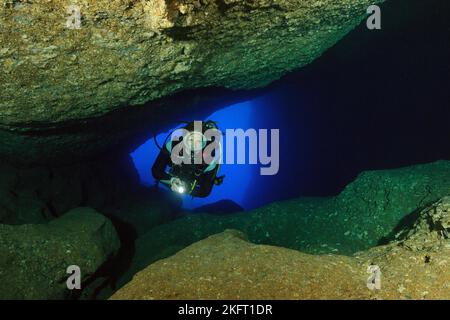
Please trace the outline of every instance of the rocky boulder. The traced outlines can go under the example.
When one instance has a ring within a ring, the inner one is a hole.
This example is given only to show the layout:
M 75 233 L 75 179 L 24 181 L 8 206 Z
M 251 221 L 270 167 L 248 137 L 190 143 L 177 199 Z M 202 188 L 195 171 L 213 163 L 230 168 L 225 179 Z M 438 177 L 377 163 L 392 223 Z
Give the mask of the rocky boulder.
M 256 300 L 261 299 L 450 299 L 450 272 L 448 259 L 450 248 L 442 247 L 439 251 L 431 253 L 421 250 L 413 251 L 396 243 L 374 248 L 351 257 L 339 255 L 310 255 L 297 251 L 274 246 L 258 245 L 248 242 L 243 234 L 237 231 L 228 230 L 223 233 L 211 236 L 188 247 L 168 258 L 155 262 L 136 275 L 133 280 L 115 293 L 110 299 L 242 299 Z M 378 279 L 378 287 L 372 286 L 374 277 Z
M 281 299 L 320 298 L 324 299 L 353 298 L 363 295 L 365 291 L 364 272 L 352 258 L 340 256 L 314 256 L 283 248 L 253 244 L 247 241 L 244 234 L 233 230 L 228 230 L 220 234 L 211 236 L 186 248 L 169 258 L 158 261 L 137 274 L 133 280 L 114 294 L 111 299 Z
M 325 254 L 329 253 L 350 255 L 396 239 L 395 235 L 402 230 L 410 230 L 411 224 L 406 222 L 413 216 L 450 192 L 450 161 L 441 161 L 433 163 L 396 169 L 364 172 L 336 197 L 322 198 L 301 198 L 278 202 L 247 212 L 221 216 L 205 214 L 190 214 L 168 223 L 156 227 L 138 238 L 136 242 L 136 251 L 131 268 L 122 280 L 122 284 L 128 282 L 135 273 L 153 262 L 171 255 L 191 244 L 228 229 L 236 229 L 246 234 L 252 243 L 267 244 L 289 248 L 312 254 Z
M 80 266 L 82 283 L 91 280 L 92 276 L 107 259 L 116 253 L 120 246 L 119 240 L 115 229 L 111 222 L 102 215 L 89 208 L 75 208 L 62 217 L 47 224 L 30 224 L 17 226 L 7 225 L 0 225 L 0 299 L 60 299 L 69 298 L 77 293 L 67 290 L 66 279 L 70 276 L 66 272 L 70 265 Z

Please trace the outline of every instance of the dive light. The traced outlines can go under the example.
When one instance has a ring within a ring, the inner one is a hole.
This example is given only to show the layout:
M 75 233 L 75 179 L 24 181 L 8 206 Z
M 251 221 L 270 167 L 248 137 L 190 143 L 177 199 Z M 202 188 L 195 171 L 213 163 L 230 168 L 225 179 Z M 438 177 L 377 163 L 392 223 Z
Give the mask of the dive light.
M 178 193 L 183 194 L 185 192 L 185 188 L 182 186 L 178 186 L 176 190 Z

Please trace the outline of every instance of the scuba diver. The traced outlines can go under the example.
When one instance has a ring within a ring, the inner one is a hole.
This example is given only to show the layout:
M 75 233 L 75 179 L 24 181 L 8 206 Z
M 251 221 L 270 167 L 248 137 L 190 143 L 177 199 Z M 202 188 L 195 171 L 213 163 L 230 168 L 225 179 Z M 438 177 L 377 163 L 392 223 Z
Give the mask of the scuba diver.
M 195 197 L 207 197 L 211 192 L 214 185 L 220 185 L 223 181 L 224 176 L 218 177 L 217 174 L 220 167 L 221 145 L 220 141 L 216 141 L 218 135 L 214 135 L 209 141 L 204 132 L 219 132 L 217 124 L 212 119 L 205 122 L 197 121 L 190 122 L 182 128 L 173 130 L 166 139 L 163 146 L 159 147 L 155 137 L 155 142 L 160 150 L 160 152 L 152 168 L 152 174 L 158 184 L 160 182 L 166 185 L 173 191 L 182 194 L 189 194 Z M 212 150 L 211 155 L 213 158 L 206 162 L 208 148 Z M 175 133 L 180 130 L 184 133 L 178 138 Z M 173 161 L 182 158 L 189 161 Z M 170 169 L 166 171 L 167 166 Z M 200 124 L 201 128 L 197 128 Z

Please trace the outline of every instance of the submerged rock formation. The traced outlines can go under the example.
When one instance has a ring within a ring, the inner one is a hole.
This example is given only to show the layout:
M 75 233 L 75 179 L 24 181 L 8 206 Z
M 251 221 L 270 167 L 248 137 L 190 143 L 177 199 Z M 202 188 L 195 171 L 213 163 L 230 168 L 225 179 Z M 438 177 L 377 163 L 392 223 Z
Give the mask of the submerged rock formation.
M 439 251 L 443 248 L 450 249 L 450 196 L 442 199 L 438 202 L 420 212 L 418 220 L 414 224 L 411 230 L 403 230 L 396 235 L 396 238 L 401 239 L 400 241 L 401 245 L 406 247 L 411 250 L 418 251 Z
M 129 117 L 124 125 L 124 113 L 109 114 L 126 106 L 141 105 L 184 89 L 204 87 L 223 87 L 235 89 L 245 89 L 263 86 L 280 77 L 287 72 L 310 63 L 357 25 L 366 14 L 367 7 L 383 0 L 347 0 L 343 1 L 289 0 L 129 0 L 73 2 L 68 0 L 37 1 L 15 0 L 4 0 L 0 8 L 0 119 L 0 154 L 24 161 L 44 161 L 64 156 L 64 151 L 74 155 L 93 154 L 104 150 L 106 146 L 117 144 L 124 130 L 131 130 L 133 117 Z M 172 102 L 157 102 L 144 108 L 152 108 L 148 121 L 152 121 L 151 115 L 174 106 Z M 92 124 L 92 119 L 107 115 L 109 116 Z
M 76 265 L 80 267 L 83 282 L 89 280 L 93 273 L 110 257 L 116 253 L 120 246 L 119 240 L 115 229 L 110 221 L 91 208 L 76 208 L 63 216 L 47 224 L 23 225 L 18 226 L 0 225 L 0 299 L 58 299 L 69 298 L 73 293 L 67 290 L 66 281 L 69 275 L 65 272 L 70 265 Z
M 362 294 L 364 287 L 364 273 L 351 258 L 339 256 L 314 256 L 288 249 L 249 243 L 243 234 L 237 231 L 229 230 L 220 234 L 212 236 L 190 246 L 169 258 L 156 262 L 137 274 L 132 281 L 115 293 L 110 299 L 290 299 L 314 298 L 331 299 L 343 298 L 347 296 L 355 298 Z M 329 279 L 340 279 L 339 283 Z
M 71 165 L 54 167 L 42 166 L 17 167 L 0 160 L 0 223 L 13 224 L 45 223 L 59 216 L 76 207 L 85 206 L 92 207 L 104 213 L 108 212 L 108 207 L 117 206 L 124 201 L 124 193 L 131 194 L 140 189 L 138 177 L 130 159 L 126 157 L 106 157 L 92 161 Z
M 136 240 L 136 251 L 131 268 L 121 281 L 122 285 L 130 280 L 132 275 L 155 261 L 170 256 L 189 245 L 226 229 L 236 229 L 248 235 L 251 242 L 267 244 L 294 249 L 307 253 L 316 254 L 330 253 L 348 255 L 397 239 L 395 235 L 407 227 L 411 227 L 417 217 L 417 212 L 450 192 L 450 161 L 440 161 L 435 163 L 390 170 L 364 172 L 337 196 L 328 198 L 301 198 L 279 202 L 247 212 L 224 216 L 218 216 L 203 214 L 188 215 L 171 222 L 154 228 Z
M 240 232 L 229 230 L 196 243 L 186 248 L 169 258 L 161 260 L 149 266 L 135 276 L 133 280 L 113 295 L 111 299 L 450 299 L 450 271 L 449 267 L 450 241 L 446 234 L 436 232 L 436 223 L 430 216 L 436 217 L 440 221 L 448 221 L 450 217 L 450 196 L 421 212 L 417 224 L 427 228 L 415 227 L 408 235 L 405 241 L 374 248 L 351 257 L 336 255 L 311 255 L 288 249 L 264 245 L 256 245 L 248 242 Z M 380 288 L 373 290 L 368 289 L 368 280 L 372 273 L 370 267 L 380 270 Z M 414 242 L 426 234 L 430 235 L 423 248 L 410 249 L 410 241 Z M 439 251 L 430 252 L 428 246 L 439 245 Z

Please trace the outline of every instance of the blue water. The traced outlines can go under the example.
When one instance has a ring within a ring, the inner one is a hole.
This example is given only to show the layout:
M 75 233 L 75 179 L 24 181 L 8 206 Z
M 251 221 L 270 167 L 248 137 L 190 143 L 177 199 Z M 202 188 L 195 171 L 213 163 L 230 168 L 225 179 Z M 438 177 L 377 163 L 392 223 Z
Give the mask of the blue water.
M 450 73 L 447 67 L 450 47 L 446 41 L 448 20 L 445 16 L 435 18 L 430 10 L 427 17 L 422 14 L 427 5 L 417 1 L 418 10 L 413 22 L 402 24 L 403 28 L 398 28 L 398 17 L 394 14 L 386 15 L 385 27 L 379 32 L 368 32 L 364 24 L 307 67 L 265 88 L 259 97 L 221 109 L 203 118 L 217 121 L 221 130 L 229 128 L 280 129 L 280 159 L 279 172 L 274 176 L 260 176 L 260 165 L 222 165 L 220 173 L 226 175 L 223 185 L 214 187 L 212 194 L 207 199 L 192 199 L 188 196 L 183 197 L 184 208 L 191 209 L 221 200 L 231 200 L 245 209 L 251 209 L 275 201 L 303 196 L 327 196 L 337 194 L 362 171 L 380 169 L 394 168 L 450 158 L 448 118 L 450 95 L 448 88 Z M 143 185 L 154 185 L 151 167 L 159 151 L 155 145 L 150 131 L 148 141 L 131 154 Z M 192 114 L 180 112 L 178 119 L 192 120 Z M 161 145 L 169 132 L 162 132 L 156 137 Z M 432 23 L 428 29 L 423 27 L 425 20 Z M 206 106 L 201 110 L 207 110 L 215 106 Z
M 183 207 L 187 209 L 192 209 L 222 200 L 231 200 L 245 209 L 249 209 L 257 205 L 249 193 L 249 189 L 254 179 L 258 174 L 260 166 L 247 164 L 229 164 L 223 163 L 220 168 L 219 175 L 226 175 L 222 185 L 214 187 L 212 193 L 206 198 L 193 198 L 188 195 L 180 195 L 183 199 Z M 256 103 L 252 101 L 248 101 L 230 106 L 216 112 L 201 120 L 206 120 L 210 119 L 216 121 L 221 130 L 240 128 L 246 130 L 250 128 L 259 129 L 264 115 L 263 113 L 258 113 L 256 109 Z M 151 174 L 151 167 L 159 152 L 153 138 L 149 137 L 149 140 L 131 154 L 132 158 L 137 169 L 142 183 L 148 186 L 154 185 L 155 181 Z M 156 138 L 161 146 L 171 131 L 159 133 Z M 226 159 L 226 149 L 224 146 L 224 159 Z

